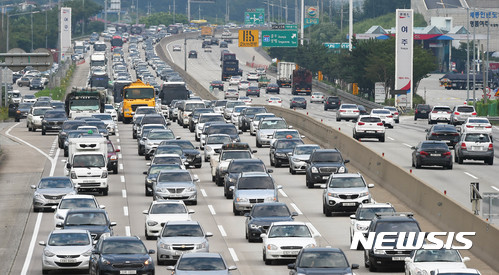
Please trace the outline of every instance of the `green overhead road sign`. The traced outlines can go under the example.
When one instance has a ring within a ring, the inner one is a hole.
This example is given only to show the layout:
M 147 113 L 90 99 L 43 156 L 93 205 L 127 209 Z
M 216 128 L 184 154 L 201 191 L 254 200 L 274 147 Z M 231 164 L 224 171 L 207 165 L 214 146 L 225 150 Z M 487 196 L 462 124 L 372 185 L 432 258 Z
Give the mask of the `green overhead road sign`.
M 349 43 L 323 43 L 324 46 L 330 49 L 348 49 L 349 47 Z
M 263 30 L 262 33 L 262 47 L 298 47 L 298 34 L 296 30 Z
M 263 11 L 259 11 L 255 12 L 245 12 L 245 16 L 244 21 L 245 25 L 264 25 L 265 22 L 264 21 L 265 15 Z

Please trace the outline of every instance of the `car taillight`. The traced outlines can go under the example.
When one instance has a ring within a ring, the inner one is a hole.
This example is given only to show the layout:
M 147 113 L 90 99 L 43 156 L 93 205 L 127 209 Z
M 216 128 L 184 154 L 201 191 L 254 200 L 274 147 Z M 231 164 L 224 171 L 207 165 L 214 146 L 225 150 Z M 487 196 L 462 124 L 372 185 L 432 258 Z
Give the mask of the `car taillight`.
M 433 132 L 431 135 L 434 136 L 438 136 L 438 133 Z
M 278 103 L 282 103 L 282 101 L 278 101 Z
M 399 113 L 397 112 L 395 112 L 394 115 L 399 115 Z
M 394 118 L 393 117 L 392 115 L 390 115 L 386 117 L 390 118 Z
M 466 149 L 467 148 L 465 143 L 463 143 L 465 142 L 461 143 L 461 149 Z
M 424 151 L 420 151 L 420 155 L 426 155 L 424 156 L 430 155 L 428 153 Z
M 488 147 L 488 150 L 491 151 L 493 150 L 493 145 L 491 142 Z
M 492 128 L 492 126 L 490 124 L 489 126 L 485 126 L 485 128 Z
M 458 112 L 454 112 L 455 115 L 460 115 L 460 113 Z
M 292 101 L 292 103 L 296 103 L 296 101 Z
M 446 156 L 451 155 L 451 152 L 447 152 L 443 153 L 443 156 Z
M 467 128 L 474 128 L 474 126 L 472 125 L 466 125 Z
M 363 122 L 358 122 L 358 125 L 365 125 L 365 123 Z
M 459 133 L 453 133 L 452 136 L 459 136 Z
M 346 112 L 346 110 L 340 110 L 340 112 Z
M 359 112 L 359 110 L 355 110 L 352 112 Z
M 439 113 L 436 111 L 432 111 L 432 113 Z
M 383 124 L 384 123 L 381 122 L 377 123 L 377 126 L 383 126 Z
M 470 115 L 476 116 L 477 114 L 478 113 L 474 112 Z
M 449 114 L 453 112 L 451 111 L 447 111 L 448 114 L 449 112 Z

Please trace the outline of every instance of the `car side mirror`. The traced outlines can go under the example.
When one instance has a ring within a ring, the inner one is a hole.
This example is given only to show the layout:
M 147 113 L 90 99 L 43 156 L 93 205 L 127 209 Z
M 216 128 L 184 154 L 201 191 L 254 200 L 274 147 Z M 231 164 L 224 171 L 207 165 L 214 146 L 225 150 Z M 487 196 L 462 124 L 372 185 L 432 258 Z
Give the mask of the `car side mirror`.
M 171 122 L 169 121 L 165 124 L 168 126 L 172 125 L 171 124 Z
M 148 254 L 155 254 L 155 250 L 151 249 L 149 251 L 148 249 Z
M 148 210 L 143 210 L 142 213 L 144 214 L 148 214 Z
M 56 228 L 63 228 L 63 224 L 64 223 L 60 222 L 56 224 Z
M 41 241 L 40 240 L 39 245 L 43 246 L 47 246 L 46 245 L 45 241 Z
M 194 174 L 193 176 L 193 180 L 197 182 L 200 180 L 198 176 L 199 175 Z
M 368 188 L 374 188 L 374 184 L 368 184 Z
M 471 261 L 470 260 L 470 258 L 468 257 L 463 257 L 462 261 L 465 262 Z
M 66 163 L 66 167 L 67 169 L 71 169 L 72 165 L 71 167 L 71 163 L 67 162 L 69 163 Z
M 188 209 L 188 214 L 194 214 L 195 212 L 196 211 L 192 209 Z
M 351 161 L 347 159 L 345 160 L 344 161 L 345 164 L 350 162 Z
M 145 164 L 147 165 L 145 166 L 151 166 L 151 163 L 149 162 Z
M 429 129 L 425 129 L 425 132 L 429 132 Z
M 235 266 L 229 266 L 228 269 L 230 271 L 237 270 L 237 267 Z
M 273 173 L 273 169 L 267 169 L 267 173 Z
M 210 232 L 206 232 L 205 237 L 212 237 L 213 235 L 214 234 Z
M 112 227 L 116 226 L 118 224 L 115 222 L 111 222 L 110 225 Z
M 348 217 L 351 219 L 356 219 L 356 215 L 354 214 L 353 214 Z
M 34 185 L 30 185 L 31 189 L 36 189 L 36 186 Z
M 115 152 L 120 152 L 122 150 L 118 149 L 115 149 Z
M 278 190 L 283 188 L 282 185 L 278 185 L 277 188 Z
M 409 257 L 405 257 L 404 260 L 406 263 L 411 263 L 412 261 L 413 260 Z
M 175 267 L 173 266 L 167 266 L 166 269 L 172 271 L 176 270 L 175 269 Z
M 292 270 L 295 269 L 295 263 L 291 263 L 290 265 L 289 263 L 287 267 L 289 267 L 287 268 Z
M 293 129 L 293 126 L 291 125 L 288 126 L 289 129 Z
M 100 210 L 101 209 L 105 209 L 107 207 L 104 205 L 99 205 Z
M 244 214 L 245 217 L 250 217 L 250 213 L 247 212 L 245 213 Z
M 148 172 L 147 171 L 143 171 L 143 174 L 146 175 L 147 175 Z
M 252 150 L 252 153 L 257 153 L 257 150 Z
M 260 238 L 265 239 L 263 238 L 267 238 L 267 234 L 263 233 L 261 235 L 260 233 Z
M 359 265 L 357 264 L 352 264 L 351 267 L 351 269 L 358 269 L 359 267 Z
M 242 130 L 238 130 L 238 134 L 242 134 L 244 132 Z
M 416 147 L 414 146 L 411 147 L 412 150 L 416 150 Z
M 181 136 L 176 136 L 175 139 L 177 140 L 181 139 Z

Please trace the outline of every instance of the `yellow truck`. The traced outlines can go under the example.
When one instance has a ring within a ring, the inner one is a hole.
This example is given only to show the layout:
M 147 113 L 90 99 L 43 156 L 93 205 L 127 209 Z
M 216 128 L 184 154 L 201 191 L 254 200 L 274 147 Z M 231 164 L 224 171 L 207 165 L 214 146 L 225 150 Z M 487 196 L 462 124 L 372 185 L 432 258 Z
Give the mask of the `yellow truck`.
M 146 84 L 139 79 L 138 80 L 123 88 L 123 93 L 122 95 L 123 99 L 122 114 L 123 121 L 126 125 L 131 122 L 137 108 L 143 106 L 155 107 L 155 90 L 153 86 Z
M 202 28 L 201 26 L 201 36 L 204 37 L 209 36 L 213 36 L 214 34 L 214 28 L 212 27 L 207 26 L 203 26 Z

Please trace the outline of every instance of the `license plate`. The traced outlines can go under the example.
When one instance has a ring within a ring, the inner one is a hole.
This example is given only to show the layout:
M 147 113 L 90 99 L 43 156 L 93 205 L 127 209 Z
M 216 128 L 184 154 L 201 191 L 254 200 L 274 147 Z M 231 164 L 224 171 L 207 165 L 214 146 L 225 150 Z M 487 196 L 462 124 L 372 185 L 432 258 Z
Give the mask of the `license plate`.
M 441 140 L 446 143 L 450 143 L 450 140 Z
M 298 251 L 283 251 L 283 254 L 286 255 L 297 255 L 298 253 Z
M 437 156 L 441 156 L 441 154 L 430 154 L 430 156 L 437 157 Z
M 342 203 L 343 206 L 354 206 L 357 204 L 355 203 Z
M 368 130 L 370 131 L 366 131 L 366 133 L 376 133 L 376 131 Z
M 421 113 L 428 113 L 425 111 L 421 111 Z
M 120 270 L 120 274 L 137 274 L 137 271 L 135 270 Z
M 405 257 L 392 257 L 392 260 L 395 261 L 404 261 Z
M 72 263 L 76 262 L 76 259 L 70 258 L 64 258 L 60 259 L 60 262 L 63 263 Z
M 482 151 L 482 147 L 478 146 L 473 146 L 471 147 L 473 151 Z
M 175 255 L 178 256 L 182 255 L 184 252 L 182 251 L 177 251 L 179 250 L 175 251 Z
M 328 176 L 323 176 L 322 179 L 324 180 L 326 180 L 330 177 Z
M 93 181 L 91 180 L 83 180 L 83 183 L 93 183 Z
M 480 129 L 480 130 L 485 128 L 482 126 L 478 126 L 474 128 L 479 129 Z

